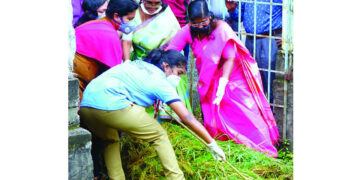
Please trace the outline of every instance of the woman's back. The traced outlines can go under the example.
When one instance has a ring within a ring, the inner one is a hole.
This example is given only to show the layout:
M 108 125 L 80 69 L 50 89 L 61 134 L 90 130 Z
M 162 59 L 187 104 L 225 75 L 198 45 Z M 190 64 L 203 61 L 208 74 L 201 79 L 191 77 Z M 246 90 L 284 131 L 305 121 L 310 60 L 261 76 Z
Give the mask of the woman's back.
M 84 93 L 82 102 L 81 102 L 80 106 L 85 106 L 105 110 L 116 110 L 121 109 L 127 106 L 132 102 L 141 106 L 145 107 L 153 104 L 156 99 L 160 99 L 164 102 L 179 98 L 175 90 L 167 81 L 164 73 L 157 67 L 149 63 L 142 61 L 134 61 L 131 62 L 115 66 L 94 79 L 87 87 Z

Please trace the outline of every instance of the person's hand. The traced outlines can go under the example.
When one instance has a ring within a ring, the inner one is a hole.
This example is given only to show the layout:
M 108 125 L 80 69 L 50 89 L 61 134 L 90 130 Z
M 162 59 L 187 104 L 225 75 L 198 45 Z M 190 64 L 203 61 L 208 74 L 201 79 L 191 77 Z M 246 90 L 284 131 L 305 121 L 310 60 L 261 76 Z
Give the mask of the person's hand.
M 219 147 L 214 139 L 212 140 L 214 141 L 206 145 L 210 148 L 213 158 L 216 160 L 226 160 L 225 154 L 224 154 L 223 150 Z
M 228 82 L 228 79 L 221 77 L 219 81 L 219 83 L 217 91 L 215 101 L 214 99 L 213 104 L 215 104 L 219 105 L 223 97 L 225 92 L 225 88 Z

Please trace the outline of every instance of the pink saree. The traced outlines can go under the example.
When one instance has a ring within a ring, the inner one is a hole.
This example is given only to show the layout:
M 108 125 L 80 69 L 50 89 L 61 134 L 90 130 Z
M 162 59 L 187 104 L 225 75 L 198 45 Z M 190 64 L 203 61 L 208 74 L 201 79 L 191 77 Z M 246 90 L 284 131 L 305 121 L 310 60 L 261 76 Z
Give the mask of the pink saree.
M 117 65 L 122 63 L 122 58 L 123 54 L 122 49 L 120 38 L 114 26 L 108 21 L 110 21 L 107 17 L 103 19 L 90 21 L 79 26 L 75 28 L 76 44 L 76 52 L 83 55 L 97 60 L 110 67 Z
M 167 49 L 174 49 L 181 51 L 187 42 L 191 45 L 196 60 L 195 64 L 199 75 L 198 88 L 204 120 L 204 125 L 210 135 L 218 140 L 234 140 L 234 142 L 253 148 L 264 153 L 268 153 L 268 156 L 277 157 L 277 151 L 273 144 L 277 141 L 279 135 L 273 115 L 262 89 L 261 78 L 256 61 L 251 56 L 249 52 L 242 43 L 228 24 L 222 21 L 220 21 L 218 26 L 209 37 L 200 41 L 196 39 L 192 40 L 189 25 L 184 26 L 171 41 Z M 212 103 L 216 97 L 216 91 L 219 83 L 219 79 L 222 75 L 222 68 L 218 69 L 217 67 L 221 59 L 222 53 L 225 46 L 228 41 L 235 43 L 237 53 L 234 64 L 234 67 L 232 72 L 222 100 L 219 106 Z

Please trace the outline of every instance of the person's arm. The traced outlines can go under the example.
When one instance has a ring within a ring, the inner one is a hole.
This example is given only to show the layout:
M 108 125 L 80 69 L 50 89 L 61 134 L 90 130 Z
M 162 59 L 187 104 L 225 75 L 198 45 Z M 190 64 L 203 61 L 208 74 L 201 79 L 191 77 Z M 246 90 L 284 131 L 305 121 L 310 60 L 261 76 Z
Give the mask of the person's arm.
M 125 62 L 130 59 L 130 52 L 132 45 L 132 37 L 133 33 L 128 33 L 130 34 L 123 34 L 122 37 L 122 43 L 123 55 L 123 59 Z
M 219 78 L 219 83 L 216 95 L 216 99 L 213 102 L 213 104 L 215 104 L 219 105 L 222 99 L 225 92 L 225 88 L 228 82 L 232 72 L 234 65 L 236 51 L 235 53 L 235 46 L 234 42 L 230 41 L 228 41 L 223 50 L 220 65 L 222 62 L 223 73 L 220 79 Z
M 224 59 L 223 70 L 222 78 L 229 79 L 233 69 L 234 65 L 234 63 L 235 57 L 232 57 Z
M 124 40 L 122 40 L 123 57 L 124 62 L 130 59 L 130 52 L 132 44 L 132 41 Z
M 218 146 L 216 142 L 210 135 L 202 124 L 194 118 L 194 117 L 187 109 L 177 94 L 175 88 L 171 86 L 171 85 L 165 78 L 161 78 L 157 79 L 155 77 L 151 84 L 152 84 L 154 89 L 152 89 L 153 95 L 170 106 L 182 121 L 187 125 L 201 138 L 205 141 L 210 149 L 212 154 L 215 159 L 221 160 L 226 158 L 224 153 L 220 147 Z
M 222 149 L 218 146 L 216 142 L 210 135 L 202 124 L 198 121 L 195 118 L 187 109 L 184 104 L 180 101 L 176 101 L 169 104 L 168 104 L 175 112 L 186 125 L 187 125 L 199 136 L 208 144 L 205 144 L 209 147 L 214 158 L 214 159 L 221 160 L 227 159 Z
M 177 32 L 173 38 L 170 41 L 165 49 L 166 50 L 173 49 L 178 51 L 182 51 L 188 42 L 189 43 L 190 43 L 191 35 L 190 36 L 190 31 L 188 26 L 184 26 L 184 27 L 177 31 Z
M 228 41 L 225 46 L 222 53 L 221 60 L 220 64 L 222 64 L 223 71 L 222 78 L 224 78 L 229 79 L 233 69 L 234 65 L 234 64 L 236 53 L 235 45 L 234 41 Z M 221 68 L 220 66 L 219 69 Z
M 214 140 L 212 138 L 209 134 L 203 125 L 197 120 L 195 118 L 187 109 L 184 104 L 180 101 L 177 101 L 170 104 L 169 105 L 186 125 L 187 125 L 197 134 L 206 142 L 209 144 L 210 143 Z

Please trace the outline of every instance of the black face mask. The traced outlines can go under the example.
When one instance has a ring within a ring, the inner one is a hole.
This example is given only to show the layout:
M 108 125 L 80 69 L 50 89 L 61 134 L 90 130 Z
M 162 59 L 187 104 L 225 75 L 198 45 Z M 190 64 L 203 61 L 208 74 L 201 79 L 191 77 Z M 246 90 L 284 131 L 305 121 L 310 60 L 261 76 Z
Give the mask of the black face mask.
M 195 27 L 190 26 L 192 27 L 190 27 L 191 29 L 191 31 L 198 33 L 205 33 L 209 32 L 210 26 L 210 24 L 206 26 L 201 28 Z

